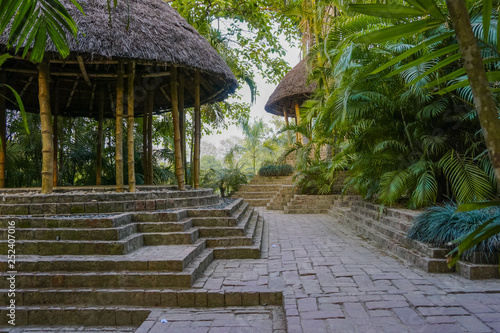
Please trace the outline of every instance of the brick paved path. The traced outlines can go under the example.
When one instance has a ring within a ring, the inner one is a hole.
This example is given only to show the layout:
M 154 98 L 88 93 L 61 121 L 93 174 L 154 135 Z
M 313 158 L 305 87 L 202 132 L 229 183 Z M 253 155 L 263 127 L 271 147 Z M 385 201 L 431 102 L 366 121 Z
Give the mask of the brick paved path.
M 500 280 L 473 281 L 449 274 L 431 274 L 409 267 L 399 260 L 390 256 L 374 245 L 360 238 L 327 215 L 285 215 L 281 212 L 260 210 L 269 226 L 269 258 L 258 260 L 221 260 L 213 263 L 194 287 L 207 289 L 256 288 L 260 286 L 283 290 L 288 332 L 385 332 L 500 332 Z

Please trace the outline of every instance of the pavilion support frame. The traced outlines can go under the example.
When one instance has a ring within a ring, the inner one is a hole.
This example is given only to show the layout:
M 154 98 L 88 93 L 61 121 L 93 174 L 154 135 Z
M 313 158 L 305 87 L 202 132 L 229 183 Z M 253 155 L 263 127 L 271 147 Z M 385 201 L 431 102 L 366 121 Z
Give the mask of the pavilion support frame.
M 185 80 L 184 71 L 179 68 L 178 71 L 178 99 L 179 117 L 179 121 L 181 140 L 182 161 L 184 173 L 184 180 L 187 185 L 189 182 L 188 178 L 187 165 L 187 160 L 186 151 L 187 153 L 186 144 L 186 118 L 184 97 L 185 85 Z
M 96 169 L 96 185 L 102 185 L 102 156 L 103 134 L 103 122 L 105 102 L 105 98 L 104 87 L 101 87 L 99 95 L 99 101 L 98 120 L 97 143 Z
M 53 160 L 53 187 L 56 187 L 58 184 L 58 149 L 59 145 L 58 140 L 59 124 L 59 120 L 58 113 L 59 115 L 60 91 L 60 83 L 58 79 L 56 82 L 54 101 L 54 105 L 53 128 L 53 147 L 54 151 Z
M 52 124 L 50 104 L 50 62 L 45 58 L 38 66 L 39 74 L 38 72 L 39 94 L 38 94 L 40 109 L 41 128 L 42 138 L 42 185 L 41 192 L 44 194 L 50 194 L 53 190 L 53 157 L 54 153 L 53 151 Z
M 178 184 L 178 190 L 185 191 L 184 174 L 182 159 L 181 135 L 180 131 L 179 116 L 178 91 L 178 87 L 177 68 L 174 66 L 172 66 L 170 79 L 171 95 L 172 114 L 174 129 L 174 143 L 175 165 L 175 172 Z
M 147 162 L 148 176 L 148 185 L 153 185 L 154 180 L 153 163 L 153 152 L 152 131 L 153 119 L 154 97 L 154 91 L 152 90 L 148 92 L 148 111 L 147 138 L 148 144 L 147 142 L 148 148 Z
M 143 151 L 142 162 L 143 172 L 143 176 L 144 184 L 148 184 L 149 179 L 148 172 L 149 169 L 148 164 L 148 138 L 147 134 L 148 126 L 149 99 L 148 96 L 145 104 L 144 102 L 143 119 L 143 139 L 142 145 Z
M 200 188 L 200 158 L 201 136 L 201 115 L 200 92 L 200 71 L 196 69 L 194 80 L 194 131 L 194 155 L 193 159 L 194 187 L 196 189 Z
M 123 178 L 124 177 L 123 172 L 123 111 L 124 107 L 123 103 L 124 91 L 124 69 L 123 62 L 120 61 L 118 67 L 118 71 L 116 87 L 116 126 L 115 139 L 116 153 L 115 157 L 116 165 L 116 188 L 117 192 L 123 192 L 124 181 Z
M 6 165 L 6 120 L 6 115 L 5 96 L 6 90 L 3 85 L 6 81 L 6 77 L 5 72 L 0 72 L 0 84 L 3 84 L 0 88 L 0 142 L 1 140 L 0 149 L 0 188 L 4 188 L 6 185 L 6 171 L 5 173 Z
M 293 101 L 293 105 L 295 114 L 295 121 L 297 126 L 300 125 L 301 120 L 300 117 L 300 109 L 299 105 L 297 101 Z M 301 134 L 297 132 L 296 133 L 296 141 L 299 143 L 303 144 L 303 139 Z
M 127 105 L 128 109 L 127 118 L 127 135 L 128 169 L 128 178 L 129 192 L 136 192 L 135 165 L 135 160 L 134 155 L 135 151 L 134 146 L 134 90 L 135 65 L 135 61 L 130 61 L 127 67 L 128 84 L 127 91 Z
M 289 125 L 288 113 L 285 109 L 284 113 L 285 123 L 286 127 L 290 126 Z M 287 133 L 288 145 L 291 146 L 291 140 L 290 133 L 288 130 Z

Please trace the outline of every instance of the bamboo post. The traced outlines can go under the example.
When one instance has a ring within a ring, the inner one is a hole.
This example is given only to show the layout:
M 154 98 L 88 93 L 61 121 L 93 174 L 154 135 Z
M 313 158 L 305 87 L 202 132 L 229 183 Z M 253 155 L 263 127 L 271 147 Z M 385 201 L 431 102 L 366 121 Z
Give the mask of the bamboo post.
M 53 147 L 52 128 L 50 102 L 50 89 L 49 85 L 50 79 L 50 64 L 48 60 L 43 60 L 38 66 L 39 76 L 38 74 L 39 92 L 38 96 L 39 100 L 40 116 L 41 122 L 42 144 L 42 185 L 41 192 L 44 194 L 52 193 L 53 189 Z
M 123 173 L 123 125 L 122 121 L 123 117 L 123 112 L 124 82 L 123 84 L 124 69 L 123 62 L 120 61 L 118 65 L 117 79 L 116 86 L 116 130 L 115 135 L 116 153 L 115 157 L 116 163 L 116 188 L 117 192 L 123 192 L 123 184 L 124 186 Z
M 171 69 L 170 81 L 171 91 L 172 115 L 174 128 L 174 143 L 175 165 L 175 172 L 178 184 L 178 190 L 183 191 L 185 190 L 185 186 L 184 179 L 182 158 L 181 141 L 181 136 L 179 122 L 178 94 L 177 83 L 177 68 L 173 66 L 172 65 Z
M 54 103 L 54 108 L 53 131 L 53 145 L 54 149 L 53 162 L 53 186 L 56 187 L 58 182 L 58 130 L 59 126 L 58 125 L 59 103 L 59 92 L 60 94 L 59 85 L 59 80 L 57 80 L 56 85 Z
M 143 155 L 142 162 L 143 172 L 144 184 L 148 185 L 149 179 L 148 172 L 149 168 L 148 163 L 148 145 L 147 136 L 148 124 L 149 102 L 149 97 L 144 104 L 143 119 Z
M 185 127 L 186 117 L 184 105 L 185 105 L 184 97 L 185 83 L 184 71 L 182 69 L 178 69 L 178 94 L 179 116 L 179 123 L 181 139 L 181 143 L 182 159 L 184 174 L 184 179 L 185 183 L 188 183 L 187 163 L 186 148 L 186 131 Z
M 97 143 L 96 171 L 96 185 L 102 185 L 102 151 L 103 121 L 105 102 L 105 96 L 104 87 L 101 87 L 100 92 L 99 101 L 98 120 Z
M 134 146 L 134 86 L 135 66 L 135 62 L 131 61 L 128 65 L 128 73 L 127 104 L 128 108 L 127 121 L 127 138 L 128 160 L 128 174 L 129 192 L 136 192 L 135 167 L 135 159 L 134 155 L 135 151 Z
M 0 188 L 4 188 L 6 184 L 5 179 L 5 172 L 6 150 L 6 115 L 5 96 L 6 90 L 3 85 L 6 81 L 6 77 L 5 72 L 0 72 L 0 85 L 1 83 L 0 90 L 0 142 L 1 140 L 0 149 Z
M 148 126 L 147 130 L 148 138 L 148 163 L 147 161 L 148 169 L 148 185 L 153 185 L 154 172 L 153 163 L 153 153 L 152 130 L 153 120 L 154 98 L 154 91 L 152 90 L 148 92 Z
M 285 124 L 288 128 L 289 124 L 288 113 L 285 109 L 284 113 L 285 123 Z M 291 140 L 290 133 L 291 132 L 287 131 L 287 135 L 288 143 L 289 147 L 291 144 Z
M 195 73 L 194 84 L 194 155 L 193 159 L 194 169 L 194 188 L 197 189 L 200 187 L 200 156 L 201 134 L 201 116 L 200 93 L 200 71 L 196 69 Z

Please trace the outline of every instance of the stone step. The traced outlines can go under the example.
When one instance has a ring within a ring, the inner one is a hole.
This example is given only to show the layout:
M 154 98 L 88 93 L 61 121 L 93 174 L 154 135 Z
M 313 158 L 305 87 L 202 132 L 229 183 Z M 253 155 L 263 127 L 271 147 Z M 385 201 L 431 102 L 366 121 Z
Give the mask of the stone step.
M 261 250 L 264 227 L 264 218 L 259 215 L 255 224 L 255 229 L 251 225 L 248 229 L 247 233 L 247 237 L 253 239 L 252 244 L 254 245 L 246 246 L 222 247 L 214 247 L 214 259 L 259 259 L 261 256 Z
M 241 220 L 249 210 L 254 208 L 250 208 L 249 204 L 245 202 L 241 199 L 242 205 L 236 210 L 232 216 L 228 217 L 225 216 L 221 217 L 195 217 L 189 218 L 193 221 L 193 225 L 197 227 L 225 226 L 236 226 Z
M 200 237 L 207 238 L 235 237 L 242 236 L 246 235 L 246 230 L 249 225 L 252 216 L 254 212 L 253 209 L 247 209 L 245 213 L 238 222 L 238 225 L 234 226 L 218 226 L 202 227 L 198 227 Z
M 20 228 L 15 231 L 15 236 L 17 241 L 30 240 L 92 240 L 107 241 L 123 239 L 137 232 L 137 226 L 134 224 L 129 224 L 118 227 L 112 228 L 86 228 L 82 229 L 74 228 Z M 2 228 L 0 230 L 0 239 L 8 239 L 8 229 Z
M 206 249 L 198 256 L 182 271 L 166 271 L 162 270 L 156 271 L 149 270 L 145 271 L 133 270 L 135 271 L 62 271 L 40 272 L 22 272 L 18 271 L 16 278 L 16 289 L 43 288 L 114 288 L 118 286 L 122 288 L 190 288 L 196 279 L 206 268 L 212 261 L 214 257 L 212 249 Z M 0 289 L 8 289 L 8 282 L 5 277 L 7 273 L 0 273 L 2 280 L 0 283 Z
M 108 256 L 77 256 L 67 255 L 48 257 L 50 256 L 17 256 L 16 261 L 16 270 L 24 272 L 76 271 L 139 271 L 156 270 L 182 271 L 199 255 L 206 249 L 206 241 L 199 239 L 194 244 L 186 245 L 146 246 L 126 255 Z M 8 271 L 7 260 L 3 260 L 0 263 L 0 271 Z
M 192 218 L 197 217 L 195 218 L 202 217 L 232 217 L 234 214 L 244 203 L 243 199 L 236 198 L 233 202 L 222 209 L 206 209 L 202 207 L 194 209 L 187 209 L 187 216 Z
M 122 239 L 114 241 L 64 240 L 57 241 L 55 240 L 20 240 L 16 241 L 16 255 L 79 255 L 119 255 L 129 253 L 144 245 L 143 234 L 134 234 Z M 0 253 L 7 253 L 8 244 L 5 239 L 0 242 Z
M 261 207 L 266 206 L 270 199 L 268 198 L 264 198 L 266 199 L 245 199 L 245 200 L 250 206 L 255 207 Z
M 240 235 L 229 236 L 214 236 L 210 238 L 206 238 L 207 246 L 210 247 L 229 247 L 248 246 L 252 246 L 254 243 L 257 230 L 257 225 L 259 217 L 258 213 L 252 211 L 249 212 L 247 220 L 245 223 L 245 227 Z
M 184 232 L 175 232 L 153 233 L 145 233 L 139 234 L 143 236 L 145 246 L 171 245 L 192 244 L 200 237 L 198 228 L 192 228 Z
M 458 274 L 468 279 L 474 280 L 481 279 L 496 279 L 500 278 L 499 268 L 497 263 L 493 264 L 477 264 L 461 261 L 459 260 L 456 265 L 456 270 Z
M 347 225 L 363 236 L 377 243 L 382 248 L 393 253 L 399 257 L 410 262 L 415 266 L 428 272 L 437 273 L 444 273 L 453 271 L 454 270 L 447 267 L 446 259 L 430 258 L 413 249 L 404 246 L 396 241 L 365 224 L 359 222 L 359 214 L 357 220 L 355 217 L 354 219 L 355 213 L 348 211 L 339 221 Z
M 219 196 L 211 194 L 212 195 L 205 196 L 166 199 L 159 199 L 136 201 L 132 200 L 88 202 L 68 203 L 47 203 L 15 204 L 4 204 L 0 205 L 0 211 L 1 215 L 31 215 L 35 216 L 46 215 L 85 214 L 119 213 L 123 212 L 144 211 L 151 211 L 176 208 L 195 207 L 215 205 L 219 203 Z
M 140 308 L 195 307 L 202 308 L 211 307 L 273 305 L 282 305 L 282 293 L 262 287 L 256 287 L 251 290 L 245 289 L 215 290 L 188 289 L 184 290 L 132 289 L 123 288 L 111 289 L 81 289 L 75 288 L 61 289 L 57 288 L 51 289 L 18 289 L 16 295 L 16 307 L 29 307 L 35 309 L 40 306 L 52 305 L 56 304 L 60 307 L 84 307 L 88 306 L 103 307 L 113 306 L 119 308 Z M 239 303 L 234 305 L 235 295 L 239 296 Z M 0 290 L 3 295 L 6 290 Z M 6 301 L 8 297 L 2 296 Z
M 115 307 L 99 307 L 95 306 L 83 307 L 71 307 L 49 306 L 31 306 L 27 307 L 21 306 L 16 308 L 16 326 L 28 325 L 32 326 L 36 325 L 51 326 L 69 326 L 73 325 L 89 327 L 90 326 L 140 326 L 149 315 L 154 308 L 136 308 L 124 306 L 119 308 Z M 8 311 L 5 307 L 0 310 L 0 325 L 7 325 L 8 317 Z
M 289 207 L 284 207 L 284 214 L 325 214 L 329 211 L 328 210 L 327 208 L 319 209 L 313 208 L 295 209 L 296 208 L 290 209 L 286 209 Z
M 7 228 L 14 221 L 16 229 L 31 228 L 76 228 L 80 229 L 87 228 L 114 228 L 123 226 L 132 223 L 133 214 L 129 213 L 122 213 L 124 214 L 112 215 L 107 214 L 91 215 L 86 217 L 66 216 L 42 217 L 0 217 L 0 228 Z
M 263 185 L 243 185 L 238 192 L 234 193 L 236 194 L 240 192 L 275 192 L 279 191 L 282 186 L 281 184 L 277 184 L 265 185 L 261 184 Z
M 272 191 L 268 192 L 237 192 L 233 195 L 236 196 L 239 198 L 248 199 L 271 198 L 275 195 L 276 192 Z
M 178 222 L 141 222 L 137 223 L 137 231 L 141 233 L 169 232 L 184 232 L 194 227 L 192 218 L 185 218 Z

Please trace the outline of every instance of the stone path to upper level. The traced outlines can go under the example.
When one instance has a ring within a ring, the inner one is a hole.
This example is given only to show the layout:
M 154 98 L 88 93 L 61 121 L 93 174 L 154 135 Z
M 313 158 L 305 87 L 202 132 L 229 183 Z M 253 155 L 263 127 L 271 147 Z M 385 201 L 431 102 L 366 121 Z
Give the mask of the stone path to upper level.
M 260 210 L 268 225 L 268 237 L 269 253 L 267 259 L 253 260 L 221 260 L 213 262 L 194 287 L 206 289 L 257 288 L 264 287 L 283 290 L 286 323 L 289 332 L 385 332 L 440 332 L 500 332 L 500 280 L 471 281 L 452 274 L 429 274 L 409 266 L 381 250 L 375 245 L 360 238 L 325 214 L 307 215 L 286 215 L 281 212 Z

